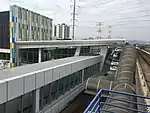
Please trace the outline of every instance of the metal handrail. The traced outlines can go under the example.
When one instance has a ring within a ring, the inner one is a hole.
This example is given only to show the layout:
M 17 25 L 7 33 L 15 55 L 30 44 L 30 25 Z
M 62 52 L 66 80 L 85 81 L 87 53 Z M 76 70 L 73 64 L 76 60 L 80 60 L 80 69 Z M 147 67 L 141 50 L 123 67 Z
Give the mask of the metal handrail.
M 148 113 L 145 111 L 139 110 L 131 108 L 123 107 L 125 106 L 120 106 L 112 104 L 105 102 L 100 102 L 101 98 L 107 98 L 115 100 L 124 102 L 128 103 L 137 104 L 135 105 L 150 107 L 150 105 L 148 105 L 136 102 L 130 100 L 129 102 L 129 100 L 119 99 L 109 96 L 102 95 L 103 92 L 112 93 L 124 95 L 135 97 L 145 99 L 150 99 L 150 97 L 145 96 L 137 94 L 133 94 L 125 92 L 118 91 L 106 89 L 100 89 L 99 91 L 94 98 L 90 103 L 86 109 L 83 113 L 98 113 L 96 112 L 100 113 L 102 111 L 113 113 L 113 112 L 102 109 L 101 110 L 102 105 L 114 106 L 114 107 L 127 110 L 130 111 L 134 111 L 144 113 Z M 98 109 L 95 109 L 96 108 Z

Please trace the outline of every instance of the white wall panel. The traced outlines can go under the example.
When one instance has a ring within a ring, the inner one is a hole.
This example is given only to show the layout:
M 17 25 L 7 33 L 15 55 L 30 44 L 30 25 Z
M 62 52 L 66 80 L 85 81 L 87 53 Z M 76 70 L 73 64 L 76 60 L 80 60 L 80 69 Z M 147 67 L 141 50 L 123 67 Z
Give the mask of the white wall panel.
M 37 73 L 36 76 L 36 88 L 41 88 L 39 87 L 44 86 L 44 82 L 45 78 L 44 80 L 45 76 L 44 78 L 44 72 L 39 72 L 41 73 Z
M 89 64 L 88 60 L 84 60 L 83 63 L 84 67 L 87 67 Z
M 19 78 L 15 79 L 8 81 L 8 100 L 10 100 L 19 96 L 23 94 L 23 78 Z
M 71 68 L 72 68 L 71 64 L 70 64 L 66 66 L 66 74 L 68 74 L 64 76 L 66 76 L 70 74 L 71 74 L 72 70 Z
M 6 82 L 1 82 L 0 85 L 0 104 L 5 103 L 3 102 L 7 101 L 7 96 L 6 89 L 7 91 L 6 86 Z
M 88 66 L 90 66 L 94 64 L 94 60 L 96 59 L 89 59 L 88 62 Z
M 53 78 L 53 74 L 52 69 L 45 71 L 45 85 L 51 83 Z
M 67 73 L 66 72 L 66 66 L 61 66 L 59 69 L 59 73 L 60 71 L 59 75 L 59 79 L 63 78 L 63 76 L 64 78 Z
M 36 88 L 35 85 L 35 74 L 32 75 L 28 76 L 25 76 L 24 79 L 24 93 L 27 93 L 35 89 Z
M 59 79 L 59 74 L 60 68 L 54 68 L 53 71 L 53 81 L 55 81 Z
M 71 64 L 72 66 L 72 73 L 76 72 L 77 70 L 77 63 L 73 63 Z
M 78 71 L 82 69 L 82 67 L 81 69 L 82 65 L 81 61 L 79 62 L 77 62 L 76 65 L 76 70 Z

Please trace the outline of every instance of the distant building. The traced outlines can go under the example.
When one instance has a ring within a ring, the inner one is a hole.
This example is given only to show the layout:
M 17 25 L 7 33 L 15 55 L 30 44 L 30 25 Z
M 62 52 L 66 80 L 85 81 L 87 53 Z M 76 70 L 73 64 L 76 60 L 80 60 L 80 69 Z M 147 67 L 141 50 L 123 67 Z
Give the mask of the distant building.
M 69 39 L 70 37 L 70 26 L 69 26 L 64 23 L 60 24 L 54 25 L 54 38 L 57 39 Z
M 15 62 L 15 43 L 18 41 L 31 41 L 48 40 L 52 40 L 52 19 L 47 17 L 31 11 L 27 9 L 19 7 L 20 6 L 12 5 L 14 6 L 10 6 L 10 11 L 0 12 L 0 52 L 1 60 L 3 59 L 5 60 L 9 58 L 1 58 L 4 57 L 10 57 L 10 65 L 12 68 Z M 10 52 L 5 53 L 2 51 L 8 51 Z M 5 54 L 7 55 L 4 55 Z

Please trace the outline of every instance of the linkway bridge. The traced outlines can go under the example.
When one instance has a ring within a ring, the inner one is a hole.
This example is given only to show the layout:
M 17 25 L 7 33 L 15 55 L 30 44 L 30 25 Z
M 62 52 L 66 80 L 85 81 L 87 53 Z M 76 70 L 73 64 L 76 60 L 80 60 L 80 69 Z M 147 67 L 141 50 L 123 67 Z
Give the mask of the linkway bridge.
M 71 101 L 80 93 L 84 90 L 86 81 L 89 77 L 99 72 L 103 66 L 107 52 L 108 48 L 104 46 L 112 46 L 115 44 L 123 45 L 125 40 L 121 39 L 115 40 L 101 40 L 69 41 L 65 41 L 43 42 L 16 42 L 16 49 L 29 48 L 39 48 L 52 47 L 62 47 L 67 46 L 73 47 L 73 46 L 77 47 L 88 46 L 97 46 L 101 48 L 100 54 L 96 56 L 79 56 L 80 48 L 76 48 L 75 56 L 66 58 L 38 63 L 24 66 L 16 67 L 11 69 L 1 70 L 0 73 L 0 109 L 1 113 L 53 113 L 57 113 L 64 109 L 70 101 Z M 42 55 L 39 53 L 39 57 Z

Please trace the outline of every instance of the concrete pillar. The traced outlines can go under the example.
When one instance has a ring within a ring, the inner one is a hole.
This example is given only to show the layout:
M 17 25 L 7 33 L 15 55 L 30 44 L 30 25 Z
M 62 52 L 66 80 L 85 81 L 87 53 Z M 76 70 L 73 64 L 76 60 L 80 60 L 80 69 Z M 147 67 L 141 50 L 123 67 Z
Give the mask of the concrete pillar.
M 82 84 L 84 81 L 84 69 L 82 69 Z
M 20 50 L 18 49 L 16 49 L 16 58 L 17 56 L 16 61 L 16 66 L 20 66 L 21 64 L 21 59 Z
M 42 58 L 41 53 L 41 48 L 39 48 L 38 55 L 38 63 L 41 63 L 41 56 Z
M 102 49 L 101 50 L 100 55 L 102 56 L 102 60 L 100 68 L 100 71 L 102 71 L 105 60 L 107 54 L 108 48 L 104 46 L 100 48 Z
M 35 113 L 36 113 L 40 110 L 39 107 L 40 94 L 40 89 L 36 89 L 35 94 Z
M 79 56 L 80 55 L 81 47 L 82 46 L 78 47 L 77 46 L 76 51 L 74 56 Z

